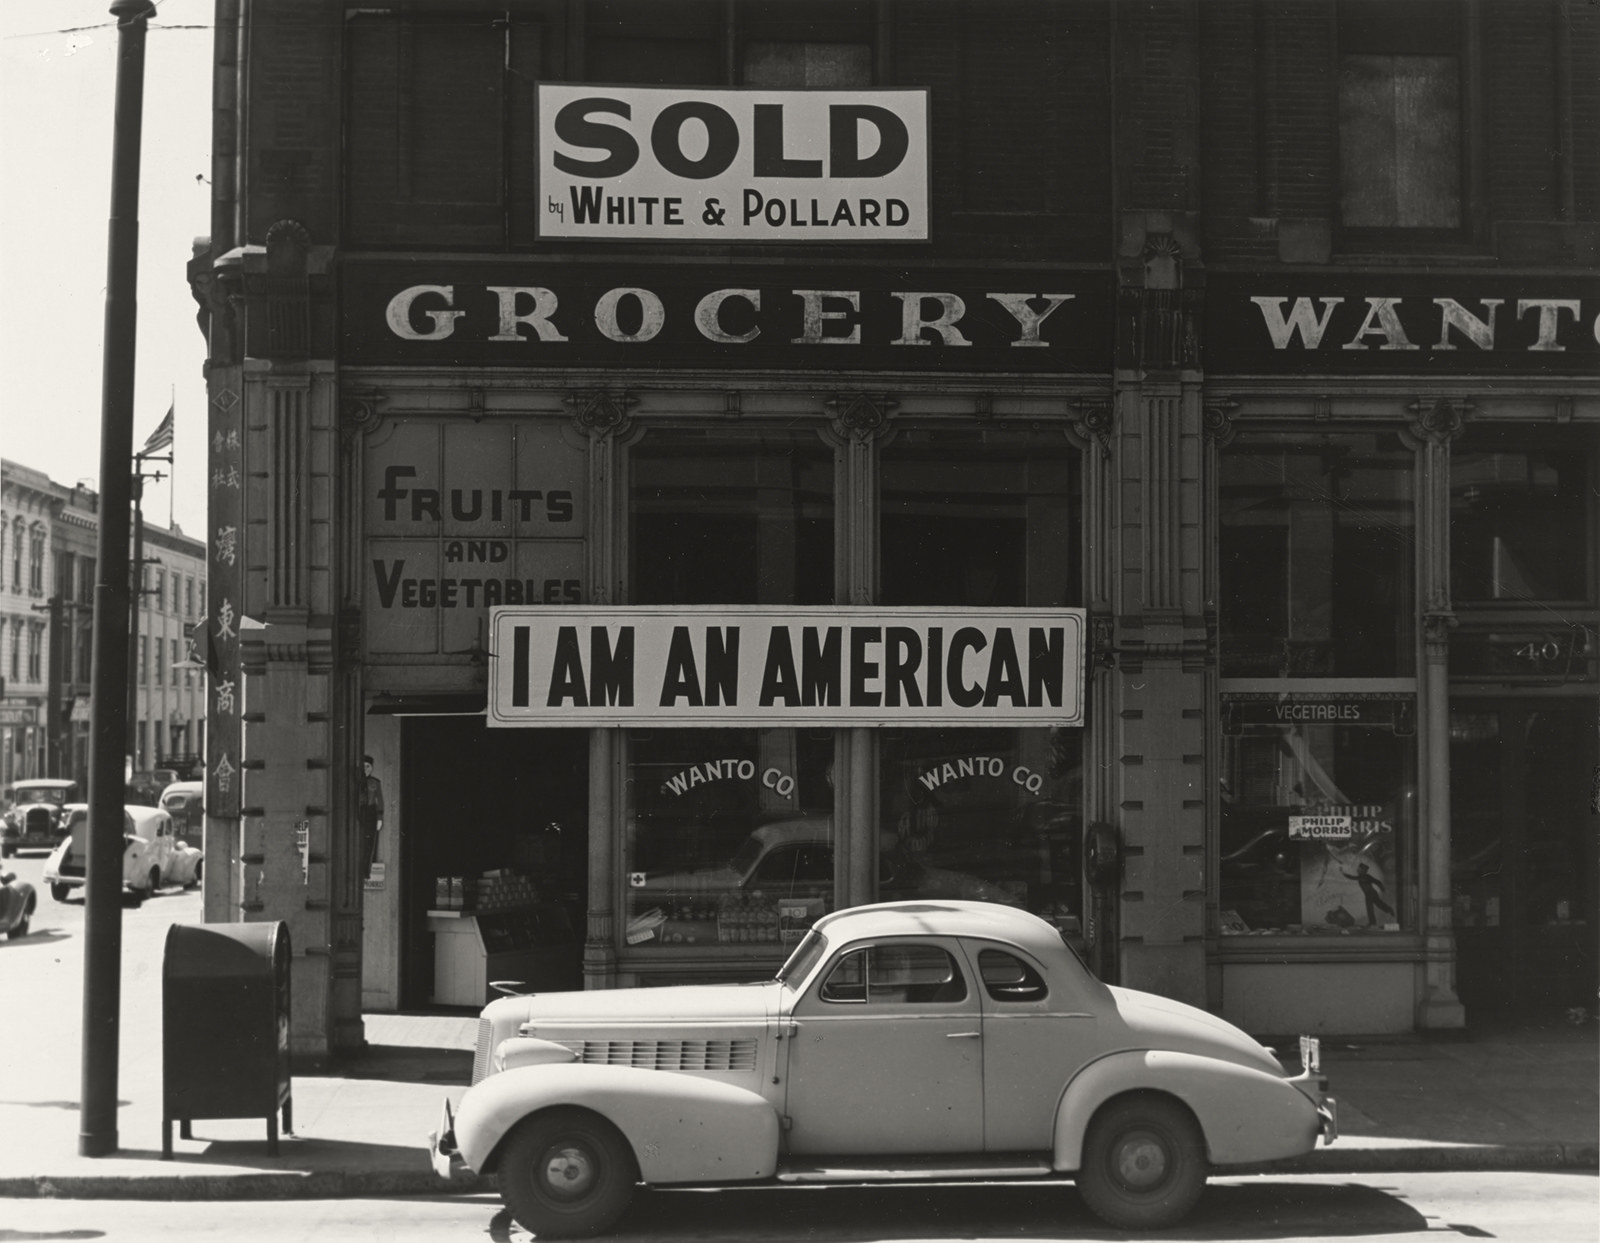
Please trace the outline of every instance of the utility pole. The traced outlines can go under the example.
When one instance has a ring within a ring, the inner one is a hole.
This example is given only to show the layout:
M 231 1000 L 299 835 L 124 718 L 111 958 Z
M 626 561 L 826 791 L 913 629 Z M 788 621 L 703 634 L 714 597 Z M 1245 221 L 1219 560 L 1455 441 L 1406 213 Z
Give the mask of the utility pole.
M 144 473 L 144 464 L 148 457 L 170 462 L 171 458 L 141 452 L 134 455 L 134 470 L 130 481 L 133 504 L 128 665 L 130 672 L 127 691 L 127 748 L 129 772 L 137 768 L 138 746 L 138 697 L 144 674 L 143 664 L 139 659 L 140 612 L 144 593 L 144 573 L 142 500 L 144 481 L 149 479 L 158 481 L 165 477 L 159 472 Z
M 133 451 L 133 400 L 136 356 L 139 184 L 145 51 L 148 18 L 155 12 L 152 0 L 113 0 L 109 10 L 119 21 L 103 351 L 100 475 L 101 509 L 98 533 L 93 639 L 89 836 L 86 876 L 80 1132 L 80 1156 L 108 1156 L 118 1151 L 118 1068 L 120 1023 L 121 909 L 128 630 L 129 606 L 129 465 Z

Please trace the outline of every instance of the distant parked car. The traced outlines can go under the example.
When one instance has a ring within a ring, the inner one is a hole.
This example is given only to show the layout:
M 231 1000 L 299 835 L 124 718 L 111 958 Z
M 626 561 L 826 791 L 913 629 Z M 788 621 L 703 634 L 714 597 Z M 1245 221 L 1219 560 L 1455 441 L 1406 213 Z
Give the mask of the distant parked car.
M 17 879 L 14 873 L 0 871 L 0 932 L 5 932 L 12 940 L 27 936 L 30 930 L 30 922 L 37 905 L 37 897 L 33 886 Z
M 139 901 L 166 886 L 192 887 L 202 880 L 202 852 L 177 840 L 171 815 L 162 809 L 130 804 L 124 810 L 123 888 Z M 83 805 L 70 816 L 70 836 L 57 847 L 45 865 L 44 878 L 55 901 L 66 901 L 72 891 L 86 884 L 88 809 Z
M 67 832 L 63 807 L 81 798 L 76 781 L 61 779 L 30 779 L 16 782 L 12 789 L 12 805 L 0 822 L 0 857 L 9 857 L 21 850 L 51 850 L 60 842 Z
M 639 1185 L 1060 1179 L 1071 1174 L 1088 1208 L 1119 1229 L 1167 1228 L 1195 1204 L 1212 1170 L 1304 1154 L 1337 1131 L 1314 1040 L 1302 1038 L 1303 1073 L 1291 1077 L 1267 1048 L 1221 1018 L 1173 1000 L 1099 982 L 1051 924 L 1022 910 L 988 903 L 922 900 L 852 908 L 819 918 L 774 979 L 746 984 L 656 986 L 502 997 L 481 1013 L 472 1082 L 453 1117 L 447 1102 L 431 1148 L 436 1171 L 447 1177 L 457 1159 L 479 1174 L 492 1170 L 513 1217 L 541 1238 L 603 1233 L 624 1212 Z
M 166 786 L 160 795 L 159 806 L 172 816 L 177 836 L 187 844 L 197 846 L 203 843 L 204 823 L 204 783 L 199 781 L 176 781 Z

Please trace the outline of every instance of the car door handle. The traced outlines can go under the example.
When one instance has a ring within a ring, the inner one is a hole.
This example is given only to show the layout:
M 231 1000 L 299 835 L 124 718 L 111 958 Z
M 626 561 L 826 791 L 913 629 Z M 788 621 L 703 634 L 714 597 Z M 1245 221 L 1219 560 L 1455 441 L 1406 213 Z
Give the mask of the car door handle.
M 979 1038 L 981 1034 L 979 1031 L 961 1031 L 963 1032 L 947 1033 L 947 1039 L 956 1039 Z

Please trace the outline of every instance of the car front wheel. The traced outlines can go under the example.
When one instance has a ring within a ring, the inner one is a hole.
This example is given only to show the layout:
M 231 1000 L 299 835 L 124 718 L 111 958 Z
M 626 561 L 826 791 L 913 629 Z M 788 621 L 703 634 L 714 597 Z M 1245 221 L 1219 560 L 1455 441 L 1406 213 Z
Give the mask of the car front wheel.
M 1188 1213 L 1203 1190 L 1208 1171 L 1203 1135 L 1189 1110 L 1171 1098 L 1153 1094 L 1137 1094 L 1113 1100 L 1096 1115 L 1086 1135 L 1082 1166 L 1075 1179 L 1081 1195 L 1093 1212 L 1108 1224 L 1125 1229 L 1151 1229 L 1174 1225 Z
M 50 892 L 53 900 L 63 903 L 67 901 L 73 887 L 66 884 L 52 882 L 50 885 Z
M 581 1109 L 557 1109 L 538 1114 L 523 1122 L 512 1135 L 497 1167 L 502 1196 L 518 1223 L 539 1237 L 587 1237 L 606 1231 L 629 1206 L 639 1176 L 632 1148 L 614 1126 L 597 1115 Z

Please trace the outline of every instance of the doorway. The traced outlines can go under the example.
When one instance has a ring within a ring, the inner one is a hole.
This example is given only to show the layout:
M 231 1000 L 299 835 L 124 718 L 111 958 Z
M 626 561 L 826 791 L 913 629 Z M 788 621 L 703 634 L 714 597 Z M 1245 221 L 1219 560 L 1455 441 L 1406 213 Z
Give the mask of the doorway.
M 1597 855 L 1593 813 L 1590 808 L 1592 774 L 1600 757 L 1600 732 L 1595 700 L 1455 700 L 1451 714 L 1452 883 L 1459 994 L 1469 1020 L 1513 1011 L 1521 1017 L 1593 1004 L 1596 990 Z
M 416 716 L 404 720 L 401 741 L 405 836 L 402 843 L 401 1004 L 407 1008 L 428 1006 L 435 998 L 435 948 L 427 912 L 441 907 L 438 878 L 460 877 L 468 888 L 486 872 L 506 869 L 530 880 L 545 914 L 557 907 L 570 934 L 560 947 L 560 975 L 566 988 L 581 977 L 581 958 L 587 908 L 588 736 L 584 730 L 490 729 L 482 716 Z

